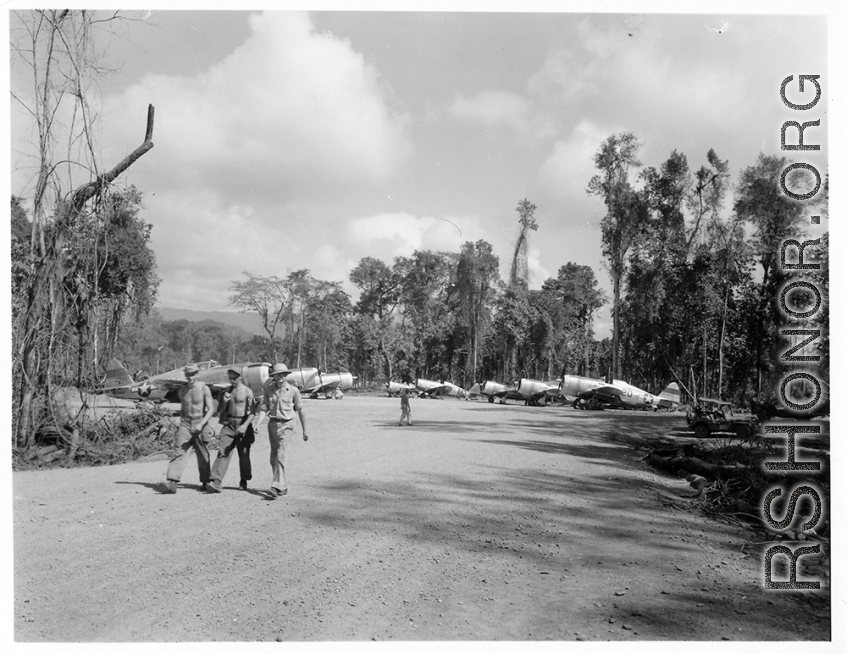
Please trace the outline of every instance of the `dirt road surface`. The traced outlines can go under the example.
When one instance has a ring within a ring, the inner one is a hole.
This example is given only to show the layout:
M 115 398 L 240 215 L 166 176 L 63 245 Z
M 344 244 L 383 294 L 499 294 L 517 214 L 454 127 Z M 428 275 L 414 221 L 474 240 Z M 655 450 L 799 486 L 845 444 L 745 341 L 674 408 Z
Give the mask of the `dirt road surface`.
M 356 641 L 507 640 L 822 640 L 830 636 L 828 594 L 764 591 L 760 544 L 753 533 L 682 508 L 693 491 L 685 481 L 648 469 L 628 439 L 665 432 L 682 422 L 681 416 L 531 407 L 451 400 L 412 400 L 413 426 L 398 427 L 399 400 L 348 395 L 343 401 L 306 400 L 310 440 L 303 443 L 298 428 L 290 450 L 290 495 L 272 501 L 265 495 L 271 477 L 265 428 L 253 449 L 254 477 L 250 491 L 239 491 L 237 463 L 232 465 L 220 496 L 200 492 L 195 461 L 190 462 L 176 496 L 160 493 L 167 463 L 163 460 L 114 466 L 14 473 L 14 634 L 16 641 Z

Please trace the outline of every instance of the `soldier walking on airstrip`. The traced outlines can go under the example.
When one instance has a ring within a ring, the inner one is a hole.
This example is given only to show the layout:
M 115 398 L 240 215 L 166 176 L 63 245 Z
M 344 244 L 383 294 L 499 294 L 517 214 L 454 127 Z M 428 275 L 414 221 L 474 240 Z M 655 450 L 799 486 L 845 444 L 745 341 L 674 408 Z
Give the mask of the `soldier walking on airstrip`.
M 289 384 L 286 378 L 289 370 L 285 364 L 276 363 L 270 372 L 271 378 L 263 386 L 264 395 L 262 407 L 255 425 L 255 430 L 259 428 L 268 414 L 269 418 L 268 432 L 270 443 L 270 460 L 273 476 L 270 494 L 274 498 L 287 494 L 288 488 L 286 473 L 286 443 L 285 436 L 293 432 L 293 420 L 296 413 L 300 421 L 304 441 L 308 440 L 304 414 L 300 392 L 296 386 Z
M 231 391 L 222 395 L 220 401 L 221 410 L 220 420 L 224 425 L 219 435 L 219 451 L 211 472 L 211 480 L 207 490 L 214 493 L 221 493 L 222 484 L 234 451 L 238 451 L 240 473 L 241 477 L 239 487 L 243 490 L 247 490 L 247 483 L 252 477 L 250 457 L 250 446 L 255 439 L 251 419 L 253 415 L 253 392 L 243 381 L 240 368 L 230 368 L 227 372 L 232 386 Z
M 412 427 L 411 418 L 411 413 L 408 390 L 406 388 L 402 388 L 400 394 L 401 414 L 399 426 L 403 426 L 404 419 L 406 420 L 408 425 Z
M 200 478 L 204 490 L 208 489 L 207 483 L 211 480 L 210 462 L 208 444 L 215 433 L 208 423 L 212 416 L 214 408 L 211 392 L 206 384 L 197 381 L 196 376 L 199 371 L 198 365 L 190 364 L 182 369 L 189 383 L 178 391 L 182 408 L 180 412 L 181 422 L 175 437 L 174 451 L 168 466 L 165 493 L 176 493 L 178 483 L 187 463 L 187 454 L 189 449 L 193 448 L 196 454 Z

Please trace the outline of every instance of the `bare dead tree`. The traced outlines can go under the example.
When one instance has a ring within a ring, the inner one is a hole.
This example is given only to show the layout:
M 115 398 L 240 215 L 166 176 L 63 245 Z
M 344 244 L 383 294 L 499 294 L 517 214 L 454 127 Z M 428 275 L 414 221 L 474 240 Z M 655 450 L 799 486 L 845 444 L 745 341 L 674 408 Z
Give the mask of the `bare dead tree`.
M 33 225 L 27 278 L 13 300 L 13 429 L 16 445 L 25 448 L 32 446 L 35 433 L 43 424 L 53 422 L 57 431 L 62 431 L 53 408 L 52 386 L 57 377 L 56 363 L 68 364 L 67 335 L 70 327 L 87 337 L 87 327 L 97 324 L 98 267 L 104 265 L 97 231 L 103 229 L 99 205 L 113 182 L 139 158 L 153 147 L 154 108 L 149 106 L 143 143 L 107 173 L 100 172 L 93 128 L 97 119 L 89 100 L 95 92 L 93 83 L 102 71 L 92 32 L 94 24 L 118 20 L 116 13 L 102 20 L 91 11 L 62 10 L 15 11 L 11 14 L 13 98 L 31 117 L 37 136 L 35 159 L 37 163 L 32 202 Z M 63 140 L 68 150 L 61 158 L 56 153 Z M 29 73 L 29 87 L 21 82 Z M 82 174 L 89 176 L 87 181 L 79 183 Z M 87 364 L 96 367 L 96 358 Z M 78 365 L 78 378 L 84 375 Z M 66 194 L 62 190 L 78 187 Z

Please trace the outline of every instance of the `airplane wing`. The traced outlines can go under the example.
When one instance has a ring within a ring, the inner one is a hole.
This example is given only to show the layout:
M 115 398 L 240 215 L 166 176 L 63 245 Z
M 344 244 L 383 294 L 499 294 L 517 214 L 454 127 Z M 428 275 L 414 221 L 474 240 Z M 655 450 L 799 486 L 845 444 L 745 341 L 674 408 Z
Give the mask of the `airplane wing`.
M 512 400 L 525 401 L 524 396 L 520 394 L 516 388 L 509 388 L 504 391 L 502 396 L 503 398 Z
M 531 401 L 538 402 L 544 398 L 545 402 L 548 397 L 558 397 L 560 393 L 559 388 L 550 386 L 552 387 L 537 390 L 531 394 Z
M 324 384 L 320 384 L 317 386 L 312 388 L 307 392 L 314 394 L 324 393 L 328 392 L 333 391 L 339 387 L 341 383 L 341 380 L 336 380 Z
M 188 380 L 184 379 L 167 378 L 165 379 L 155 379 L 147 380 L 148 385 L 166 392 L 177 391 L 188 385 Z M 207 385 L 212 393 L 217 393 L 228 389 L 233 385 L 228 382 L 198 380 Z
M 451 386 L 444 384 L 436 386 L 420 391 L 420 395 L 431 395 L 429 396 L 441 395 L 447 393 L 451 390 Z
M 149 385 L 164 390 L 178 390 L 188 384 L 187 379 L 173 379 L 169 378 L 167 379 L 162 379 L 148 380 Z
M 609 403 L 614 403 L 620 400 L 620 397 L 625 394 L 625 391 L 615 386 L 609 384 L 605 384 L 584 392 L 580 393 L 579 397 L 582 399 L 596 398 L 597 400 Z
M 481 394 L 491 397 L 502 398 L 506 396 L 509 390 L 505 385 L 493 384 L 486 382 L 480 390 Z

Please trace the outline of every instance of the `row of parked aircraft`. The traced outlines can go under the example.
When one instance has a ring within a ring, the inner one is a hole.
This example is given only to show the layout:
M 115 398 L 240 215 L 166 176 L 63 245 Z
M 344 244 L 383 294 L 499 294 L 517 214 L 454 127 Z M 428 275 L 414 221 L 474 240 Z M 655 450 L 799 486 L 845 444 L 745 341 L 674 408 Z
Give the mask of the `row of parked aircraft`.
M 391 381 L 386 384 L 385 387 L 389 397 L 397 396 L 404 389 L 408 392 L 413 393 L 422 398 L 426 398 L 455 397 L 459 399 L 470 397 L 470 393 L 462 388 L 450 382 L 444 381 L 440 382 L 419 378 L 414 384 Z
M 680 403 L 680 393 L 677 383 L 670 383 L 658 396 L 620 380 L 606 380 L 565 374 L 561 379 L 542 381 L 524 378 L 509 386 L 493 381 L 476 384 L 467 391 L 449 382 L 436 382 L 419 378 L 413 385 L 391 381 L 385 386 L 389 396 L 397 395 L 403 388 L 422 397 L 454 396 L 458 398 L 480 396 L 493 403 L 496 399 L 503 403 L 509 400 L 522 401 L 529 405 L 545 404 L 554 401 L 566 401 L 581 409 L 606 406 L 635 409 L 671 409 Z
M 109 362 L 101 390 L 109 395 L 123 399 L 178 402 L 178 390 L 187 383 L 182 367 L 141 380 L 135 380 L 118 360 L 114 359 Z M 214 395 L 230 386 L 227 370 L 234 367 L 240 369 L 243 380 L 257 396 L 262 394 L 265 381 L 269 378 L 270 364 L 266 362 L 240 363 L 224 366 L 213 360 L 196 363 L 200 370 L 195 378 L 209 386 Z M 315 398 L 322 394 L 328 398 L 342 398 L 343 392 L 352 388 L 355 378 L 350 372 L 321 373 L 318 368 L 296 368 L 291 370 L 287 376 L 288 381 L 298 387 L 303 393 Z
M 603 406 L 638 409 L 670 409 L 680 403 L 679 386 L 672 382 L 660 394 L 655 395 L 620 380 L 591 378 L 565 374 L 561 379 L 542 381 L 523 378 L 509 386 L 493 381 L 486 381 L 467 390 L 447 381 L 438 382 L 420 378 L 413 383 L 389 382 L 385 387 L 389 396 L 397 395 L 404 389 L 421 397 L 445 397 L 466 398 L 481 396 L 490 402 L 511 400 L 522 401 L 529 405 L 547 404 L 552 401 L 572 402 L 575 408 L 598 408 Z M 182 367 L 141 380 L 135 380 L 117 359 L 109 362 L 101 390 L 115 397 L 126 399 L 143 399 L 151 401 L 178 401 L 178 390 L 187 383 Z M 339 398 L 352 387 L 356 378 L 350 372 L 323 373 L 317 368 L 295 368 L 288 373 L 287 380 L 313 399 L 322 394 L 328 398 Z M 265 362 L 239 363 L 224 367 L 213 360 L 196 363 L 200 370 L 196 379 L 207 384 L 215 395 L 230 385 L 227 370 L 232 367 L 240 368 L 244 382 L 257 394 L 261 394 L 271 366 Z

